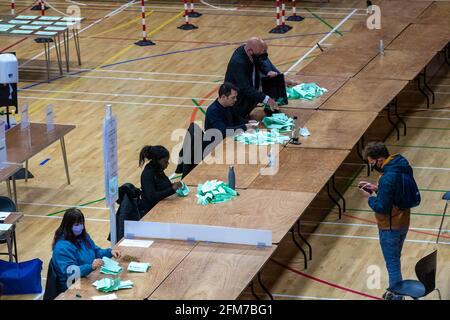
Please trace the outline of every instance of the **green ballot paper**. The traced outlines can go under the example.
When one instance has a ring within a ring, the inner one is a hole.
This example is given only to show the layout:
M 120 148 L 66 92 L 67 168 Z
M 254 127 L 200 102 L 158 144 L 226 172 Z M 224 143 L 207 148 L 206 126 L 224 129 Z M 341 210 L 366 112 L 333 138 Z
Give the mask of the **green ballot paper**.
M 188 195 L 190 191 L 187 185 L 183 182 L 182 183 L 182 187 L 176 190 L 177 195 L 181 197 L 184 197 Z
M 264 145 L 278 144 L 282 144 L 289 140 L 290 138 L 284 135 L 280 135 L 279 131 L 276 129 L 269 131 L 265 131 L 245 132 L 237 135 L 233 138 L 237 141 L 245 144 Z
M 144 273 L 148 271 L 148 269 L 152 266 L 148 263 L 141 263 L 132 261 L 132 262 L 129 263 L 127 270 L 131 272 L 137 272 Z
M 103 261 L 103 265 L 100 270 L 101 273 L 106 274 L 116 275 L 123 271 L 122 267 L 119 266 L 119 263 L 107 257 L 103 257 L 102 259 Z
M 321 96 L 325 93 L 329 91 L 328 90 L 319 86 L 315 83 L 302 83 L 298 85 L 291 88 L 286 88 L 288 99 L 301 99 L 310 101 L 315 99 Z
M 281 132 L 285 132 L 292 131 L 292 130 L 294 126 L 294 119 L 287 116 L 286 114 L 282 113 L 275 113 L 271 116 L 268 116 L 264 117 L 262 121 L 264 125 L 265 125 L 267 129 L 276 129 L 280 131 Z
M 110 292 L 119 290 L 124 289 L 129 289 L 133 288 L 134 283 L 130 280 L 124 281 L 122 281 L 118 278 L 116 279 L 105 278 L 98 280 L 93 283 L 97 290 L 103 292 Z
M 222 181 L 216 180 L 210 180 L 212 181 L 207 181 L 203 184 L 198 184 L 197 195 L 197 203 L 203 205 L 214 204 L 229 201 L 239 194 L 234 190 L 230 188 L 227 184 Z

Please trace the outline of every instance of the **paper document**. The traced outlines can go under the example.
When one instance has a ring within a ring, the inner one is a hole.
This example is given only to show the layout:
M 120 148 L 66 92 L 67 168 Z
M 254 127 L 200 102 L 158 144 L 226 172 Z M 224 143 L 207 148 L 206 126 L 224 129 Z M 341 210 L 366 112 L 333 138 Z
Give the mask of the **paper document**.
M 132 247 L 141 247 L 146 248 L 150 247 L 153 243 L 155 241 L 147 240 L 142 240 L 128 239 L 124 239 L 119 245 L 119 246 Z

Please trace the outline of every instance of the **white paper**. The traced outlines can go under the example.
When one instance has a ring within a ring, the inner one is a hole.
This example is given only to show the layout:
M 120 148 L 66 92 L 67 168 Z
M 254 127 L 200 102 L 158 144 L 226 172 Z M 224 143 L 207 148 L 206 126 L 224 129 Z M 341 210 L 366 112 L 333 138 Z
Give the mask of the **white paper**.
M 21 112 L 21 130 L 27 129 L 29 126 L 28 106 L 28 105 L 29 104 L 25 104 Z
M 146 248 L 150 247 L 153 243 L 155 241 L 147 240 L 142 240 L 128 239 L 124 239 L 119 245 L 119 246 L 132 247 L 142 247 Z
M 48 106 L 46 109 L 46 116 L 47 128 L 47 132 L 50 132 L 54 130 L 54 116 L 53 107 L 52 105 L 48 105 Z
M 0 212 L 0 220 L 5 220 L 11 213 L 12 212 Z
M 95 296 L 90 297 L 94 300 L 117 300 L 118 298 L 116 294 L 114 293 L 112 294 L 96 296 Z
M 0 224 L 0 231 L 7 231 L 11 228 L 12 224 Z
M 309 136 L 310 134 L 309 130 L 305 127 L 304 128 L 300 128 L 300 135 L 304 137 Z

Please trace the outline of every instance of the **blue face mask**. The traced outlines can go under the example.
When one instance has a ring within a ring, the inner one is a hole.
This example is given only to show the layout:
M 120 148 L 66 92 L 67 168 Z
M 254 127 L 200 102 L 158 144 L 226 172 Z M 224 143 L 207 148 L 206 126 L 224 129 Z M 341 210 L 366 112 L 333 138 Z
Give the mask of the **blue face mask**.
M 72 232 L 73 232 L 75 236 L 79 236 L 83 232 L 84 226 L 83 224 L 76 224 L 78 225 L 73 225 L 72 228 Z

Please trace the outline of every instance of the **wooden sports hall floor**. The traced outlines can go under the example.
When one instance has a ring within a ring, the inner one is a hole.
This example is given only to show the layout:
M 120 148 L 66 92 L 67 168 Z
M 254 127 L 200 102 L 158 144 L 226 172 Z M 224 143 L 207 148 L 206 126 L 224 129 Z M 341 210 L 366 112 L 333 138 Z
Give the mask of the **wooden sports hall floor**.
M 251 36 L 259 36 L 267 40 L 271 59 L 283 72 L 332 29 L 326 24 L 336 25 L 355 8 L 361 9 L 339 29 L 344 33 L 358 20 L 364 19 L 365 1 L 353 0 L 339 1 L 333 0 L 328 3 L 307 2 L 298 4 L 299 12 L 307 18 L 301 22 L 290 23 L 295 28 L 283 36 L 267 33 L 275 24 L 273 2 L 234 1 L 237 11 L 219 11 L 198 4 L 197 8 L 204 16 L 191 21 L 200 28 L 194 31 L 182 31 L 176 28 L 183 22 L 181 1 L 150 1 L 147 9 L 149 37 L 158 45 L 140 48 L 132 43 L 140 39 L 140 9 L 138 5 L 123 7 L 126 1 L 85 1 L 86 5 L 81 7 L 81 15 L 86 18 L 80 30 L 83 66 L 78 66 L 72 53 L 71 74 L 46 84 L 43 48 L 30 39 L 0 37 L 0 51 L 16 51 L 21 63 L 20 105 L 29 103 L 31 121 L 44 121 L 44 109 L 49 104 L 54 105 L 56 122 L 77 124 L 77 128 L 66 137 L 72 185 L 66 184 L 63 162 L 59 145 L 55 144 L 30 159 L 29 169 L 36 177 L 26 182 L 18 180 L 17 187 L 20 209 L 25 215 L 17 229 L 19 257 L 22 261 L 38 257 L 44 261 L 42 276 L 44 282 L 51 253 L 52 236 L 61 220 L 62 213 L 48 215 L 73 206 L 89 203 L 82 209 L 87 219 L 87 229 L 99 246 L 106 247 L 109 223 L 104 201 L 92 202 L 104 197 L 102 137 L 101 127 L 106 104 L 111 103 L 119 125 L 119 169 L 120 183 L 129 182 L 139 185 L 138 151 L 145 144 L 161 144 L 171 149 L 178 141 L 171 141 L 171 131 L 187 127 L 194 109 L 191 97 L 202 101 L 204 106 L 215 98 L 217 87 L 222 81 L 230 55 L 237 46 Z M 365 201 L 358 193 L 356 186 L 359 179 L 366 179 L 365 170 L 353 154 L 336 174 L 340 190 L 344 190 L 349 208 L 340 221 L 325 196 L 319 196 L 302 220 L 303 229 L 313 247 L 313 258 L 307 270 L 303 270 L 303 258 L 287 235 L 273 257 L 285 267 L 269 261 L 262 271 L 264 282 L 277 299 L 370 299 L 381 296 L 387 286 L 387 275 L 378 242 L 374 218 Z M 402 257 L 404 278 L 415 278 L 414 266 L 417 261 L 435 248 L 439 249 L 437 285 L 442 291 L 443 299 L 450 299 L 450 218 L 445 221 L 440 243 L 436 245 L 436 235 L 444 205 L 440 198 L 450 185 L 450 69 L 444 65 L 431 81 L 437 100 L 430 110 L 424 109 L 424 101 L 413 84 L 399 101 L 408 126 L 408 135 L 397 141 L 393 133 L 386 140 L 391 151 L 403 153 L 412 164 L 423 198 L 422 204 L 415 209 Z M 381 115 L 365 137 L 367 141 L 388 131 L 386 118 Z M 379 288 L 368 287 L 367 280 L 374 265 L 381 269 L 381 284 Z M 65 12 L 69 3 L 61 0 L 50 0 L 52 7 L 46 15 L 60 15 L 56 10 Z M 29 10 L 34 1 L 16 0 L 17 10 L 23 14 L 35 14 Z M 9 13 L 9 1 L 0 0 L 0 14 Z M 333 45 L 341 36 L 334 33 L 326 42 L 325 48 Z M 316 51 L 295 70 L 299 70 L 321 52 Z M 41 299 L 39 295 L 2 298 Z M 320 20 L 304 10 L 305 5 L 318 15 Z M 241 299 L 254 299 L 247 289 Z M 203 113 L 197 112 L 195 121 L 204 121 Z M 119 8 L 124 9 L 111 17 L 106 15 Z M 1 184 L 0 194 L 7 195 L 6 186 Z M 54 62 L 52 77 L 59 77 Z M 172 163 L 166 173 L 174 172 Z M 44 165 L 39 164 L 47 158 L 51 159 Z M 436 293 L 426 299 L 437 299 Z M 372 174 L 369 181 L 377 180 Z

